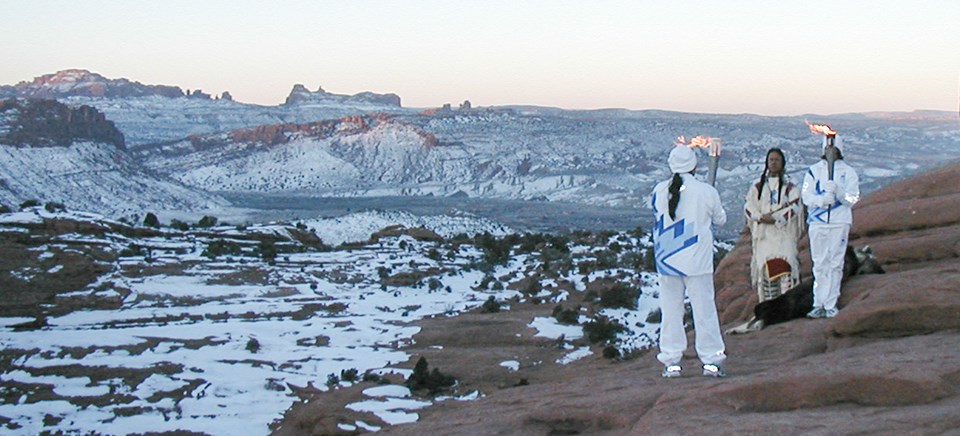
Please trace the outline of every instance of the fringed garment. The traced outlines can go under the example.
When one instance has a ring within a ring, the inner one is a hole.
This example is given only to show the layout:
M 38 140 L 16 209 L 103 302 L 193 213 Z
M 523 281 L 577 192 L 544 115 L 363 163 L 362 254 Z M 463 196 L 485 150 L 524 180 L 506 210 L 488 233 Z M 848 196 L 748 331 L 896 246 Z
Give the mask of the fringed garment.
M 804 229 L 804 223 L 800 198 L 800 189 L 785 176 L 785 186 L 781 190 L 779 178 L 769 176 L 761 188 L 759 183 L 752 185 L 747 195 L 744 210 L 751 233 L 752 239 L 751 279 L 757 290 L 760 302 L 772 299 L 799 283 L 798 243 Z M 760 223 L 759 218 L 771 212 L 775 222 L 771 224 Z M 758 189 L 762 190 L 758 199 Z

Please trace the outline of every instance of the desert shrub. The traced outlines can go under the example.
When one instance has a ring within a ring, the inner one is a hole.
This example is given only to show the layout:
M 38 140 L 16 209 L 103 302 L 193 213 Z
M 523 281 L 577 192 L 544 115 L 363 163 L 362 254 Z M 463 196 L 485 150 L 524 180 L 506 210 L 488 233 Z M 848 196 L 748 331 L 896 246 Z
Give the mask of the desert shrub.
M 521 253 L 530 253 L 534 251 L 542 244 L 546 244 L 546 239 L 543 233 L 528 233 L 521 236 L 517 251 Z
M 336 374 L 330 373 L 332 374 L 328 374 L 326 384 L 328 387 L 332 387 L 338 384 L 339 384 L 340 380 L 338 376 Z
M 143 256 L 145 252 L 144 247 L 136 244 L 131 243 L 125 248 L 119 252 L 119 257 L 126 257 Z
M 599 295 L 598 294 L 595 290 L 591 289 L 592 290 L 589 290 L 584 294 L 583 301 L 589 303 L 595 302 L 599 299 Z
M 367 382 L 377 382 L 381 381 L 382 377 L 379 375 L 369 370 L 364 373 L 362 377 L 362 381 Z
M 487 300 L 482 304 L 481 309 L 481 313 L 498 313 L 501 309 L 501 305 L 496 301 L 494 296 L 489 296 Z
M 503 284 L 499 281 L 495 281 L 492 286 L 491 289 L 496 291 L 503 290 L 504 288 Z
M 569 246 L 570 240 L 568 237 L 561 235 L 548 235 L 547 240 L 551 249 L 558 251 L 565 254 L 570 252 Z
M 598 318 L 583 325 L 583 329 L 587 336 L 590 343 L 607 342 L 614 340 L 617 334 L 624 331 L 624 327 L 615 321 L 603 316 L 598 317 Z
M 635 270 L 643 270 L 645 267 L 645 258 L 643 254 L 639 252 L 635 251 L 630 251 L 623 254 L 621 258 L 621 264 L 626 267 Z
M 608 245 L 608 249 L 612 252 L 616 253 L 620 253 L 621 252 L 623 248 L 619 242 L 615 241 L 613 241 Z
M 216 217 L 205 215 L 198 222 L 197 227 L 202 228 L 209 228 L 217 225 L 218 220 Z
M 490 283 L 494 282 L 496 280 L 492 275 L 488 274 L 486 274 L 481 280 L 481 281 L 478 286 L 481 289 L 486 289 L 489 287 Z
M 190 225 L 187 223 L 177 219 L 172 219 L 170 223 L 170 227 L 182 231 L 186 231 L 190 229 Z
M 465 233 L 459 233 L 449 239 L 450 244 L 459 245 L 465 244 L 471 242 L 471 238 Z
M 56 202 L 50 201 L 52 202 L 47 202 L 44 206 L 45 210 L 50 213 L 61 212 L 65 211 L 66 207 L 62 203 Z
M 153 212 L 148 212 L 145 216 L 143 221 L 143 225 L 147 227 L 160 228 L 160 223 L 158 218 Z
M 0 213 L 11 213 L 12 211 L 9 206 L 1 204 L 0 205 Z
M 567 274 L 573 267 L 573 261 L 569 253 L 557 259 L 551 260 L 544 260 L 542 266 L 543 271 L 550 276 L 557 277 Z
M 555 246 L 551 244 L 551 245 L 545 247 L 540 251 L 539 259 L 544 262 L 549 262 L 569 258 L 570 256 L 569 248 L 565 245 Z
M 359 371 L 355 368 L 345 369 L 340 371 L 340 379 L 347 382 L 354 382 L 358 380 Z
M 256 353 L 260 350 L 261 346 L 256 338 L 251 337 L 248 341 L 245 348 L 252 353 Z
M 456 383 L 456 379 L 452 376 L 441 373 L 436 367 L 430 372 L 427 360 L 421 356 L 418 360 L 412 373 L 405 383 L 407 387 L 414 391 L 426 390 L 432 395 L 445 391 Z
M 259 243 L 257 250 L 260 257 L 267 262 L 274 261 L 277 255 L 277 248 L 274 242 L 268 240 L 264 240 Z
M 430 259 L 438 262 L 441 261 L 442 257 L 439 251 L 435 248 L 430 248 L 430 249 L 426 255 L 426 257 Z
M 596 262 L 588 260 L 585 260 L 578 263 L 577 266 L 578 273 L 585 276 L 592 272 L 596 269 Z
M 525 282 L 522 286 L 520 290 L 523 293 L 529 295 L 534 295 L 539 293 L 542 289 L 542 285 L 540 282 L 540 276 L 534 276 L 525 280 Z
M 484 261 L 474 261 L 464 265 L 463 270 L 464 272 L 468 272 L 474 270 L 474 269 L 485 273 L 492 273 L 495 268 L 491 263 Z
M 607 308 L 618 308 L 635 309 L 639 294 L 639 290 L 634 287 L 624 283 L 618 282 L 612 286 L 600 292 L 600 306 Z
M 219 239 L 210 242 L 202 253 L 202 255 L 213 259 L 219 256 L 224 255 L 242 255 L 242 247 L 235 242 L 227 240 Z
M 569 236 L 571 240 L 580 245 L 591 245 L 593 242 L 593 236 L 591 232 L 587 230 L 574 230 L 569 233 Z
M 41 202 L 39 200 L 35 199 L 28 199 L 20 204 L 20 210 L 23 210 L 28 208 L 40 206 Z
M 434 277 L 432 277 L 427 280 L 427 283 L 429 291 L 435 291 L 439 289 L 443 286 L 442 282 L 438 279 Z
M 628 232 L 629 235 L 635 238 L 641 238 L 646 235 L 642 227 L 638 226 Z
M 607 345 L 602 352 L 603 357 L 609 359 L 613 359 L 620 358 L 621 354 L 620 350 L 616 347 L 612 345 Z
M 388 286 L 402 287 L 413 286 L 418 286 L 421 284 L 421 280 L 429 274 L 428 272 L 416 270 L 414 271 L 405 271 L 389 276 L 381 278 L 381 284 Z
M 509 260 L 512 247 L 511 239 L 507 237 L 498 239 L 488 233 L 484 233 L 476 237 L 476 245 L 483 253 L 483 261 L 492 265 L 499 265 L 506 264 Z
M 596 259 L 595 263 L 596 269 L 608 269 L 615 268 L 618 263 L 618 257 L 617 253 L 611 250 L 607 249 L 602 249 L 604 250 L 599 250 L 593 253 Z
M 650 247 L 644 252 L 643 270 L 650 272 L 656 272 L 656 265 L 654 251 L 653 247 Z
M 553 310 L 552 315 L 559 323 L 567 325 L 577 325 L 579 320 L 579 312 L 575 309 L 565 308 L 561 305 L 557 305 Z

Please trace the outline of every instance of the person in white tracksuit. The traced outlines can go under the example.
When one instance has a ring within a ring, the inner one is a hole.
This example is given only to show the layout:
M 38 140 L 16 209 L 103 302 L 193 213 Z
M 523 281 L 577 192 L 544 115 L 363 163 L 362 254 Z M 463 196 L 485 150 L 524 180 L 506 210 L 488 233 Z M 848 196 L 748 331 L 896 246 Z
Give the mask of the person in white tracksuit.
M 680 377 L 682 355 L 687 346 L 687 339 L 684 327 L 684 294 L 688 295 L 692 307 L 695 333 L 695 346 L 705 376 L 721 377 L 725 375 L 722 365 L 726 357 L 714 296 L 713 268 L 714 240 L 711 225 L 722 226 L 727 220 L 717 190 L 708 184 L 696 180 L 692 173 L 697 166 L 696 152 L 685 146 L 677 146 L 670 153 L 668 161 L 672 175 L 671 179 L 660 183 L 654 188 L 650 203 L 655 219 L 653 231 L 654 255 L 660 283 L 659 298 L 662 316 L 657 359 L 664 365 L 663 377 Z
M 813 269 L 814 283 L 813 292 L 814 296 L 813 309 L 806 315 L 811 318 L 833 318 L 837 313 L 837 303 L 839 296 L 849 232 L 852 222 L 852 206 L 860 199 L 859 178 L 855 170 L 843 160 L 840 137 L 835 137 L 834 142 L 837 149 L 837 158 L 834 164 L 834 179 L 828 180 L 828 163 L 824 154 L 820 161 L 810 167 L 805 175 L 801 191 L 801 198 L 807 209 L 808 232 Z M 827 143 L 824 138 L 824 150 Z

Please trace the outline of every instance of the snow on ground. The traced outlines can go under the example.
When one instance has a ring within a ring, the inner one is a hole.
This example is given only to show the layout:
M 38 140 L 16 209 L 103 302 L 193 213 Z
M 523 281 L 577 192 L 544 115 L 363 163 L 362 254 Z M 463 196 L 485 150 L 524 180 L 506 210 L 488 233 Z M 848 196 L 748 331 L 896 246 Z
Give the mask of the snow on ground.
M 367 211 L 334 218 L 328 218 L 308 220 L 303 221 L 306 227 L 318 235 L 324 243 L 335 246 L 341 244 L 368 240 L 372 234 L 386 227 L 393 225 L 401 225 L 407 228 L 423 227 L 436 233 L 445 238 L 449 238 L 462 233 L 470 235 L 478 233 L 487 232 L 495 236 L 500 236 L 513 232 L 509 228 L 484 218 L 469 215 L 457 216 L 440 215 L 430 216 L 420 216 L 401 211 Z
M 289 385 L 324 388 L 328 375 L 351 369 L 362 373 L 409 360 L 398 345 L 410 342 L 419 329 L 408 324 L 425 316 L 462 311 L 480 305 L 487 298 L 469 287 L 480 278 L 480 272 L 444 277 L 444 283 L 458 292 L 438 292 L 416 287 L 398 287 L 385 291 L 371 281 L 342 283 L 318 277 L 324 267 L 356 266 L 351 272 L 367 278 L 376 277 L 376 267 L 391 259 L 368 254 L 331 252 L 293 254 L 287 266 L 256 265 L 269 271 L 269 284 L 218 284 L 218 277 L 235 272 L 236 265 L 216 261 L 186 269 L 183 273 L 109 278 L 132 291 L 122 309 L 81 311 L 48 319 L 49 328 L 35 331 L 15 332 L 8 328 L 0 333 L 3 348 L 36 349 L 52 351 L 26 355 L 14 363 L 18 367 L 49 368 L 82 365 L 89 368 L 121 368 L 144 369 L 170 365 L 170 373 L 153 375 L 132 387 L 114 379 L 91 381 L 90 377 L 35 377 L 24 371 L 11 371 L 0 375 L 2 381 L 49 384 L 59 396 L 74 397 L 119 389 L 127 390 L 136 399 L 123 405 L 94 405 L 83 408 L 59 400 L 57 408 L 42 413 L 23 404 L 0 404 L 0 414 L 19 424 L 24 435 L 52 429 L 43 425 L 46 415 L 62 418 L 56 429 L 67 431 L 122 433 L 187 429 L 215 434 L 267 434 L 271 422 L 278 419 L 294 400 Z M 387 248 L 401 264 L 433 262 L 418 253 L 392 248 Z M 187 394 L 178 401 L 155 399 L 178 390 Z M 143 412 L 129 417 L 120 409 L 143 408 Z M 316 312 L 300 317 L 297 312 L 312 305 Z M 395 423 L 416 418 L 396 412 Z
M 409 376 L 409 371 L 392 366 L 410 360 L 404 348 L 420 330 L 412 322 L 432 315 L 454 315 L 478 307 L 491 295 L 500 300 L 526 297 L 518 291 L 475 289 L 487 274 L 467 265 L 480 259 L 483 253 L 473 246 L 460 246 L 455 255 L 436 260 L 426 254 L 439 245 L 403 236 L 381 239 L 377 244 L 348 250 L 287 253 L 270 262 L 254 257 L 222 255 L 213 260 L 201 254 L 206 240 L 189 234 L 133 239 L 114 237 L 92 238 L 99 244 L 126 247 L 136 245 L 150 247 L 150 253 L 120 258 L 116 268 L 91 286 L 68 295 L 126 296 L 117 310 L 82 310 L 48 318 L 42 329 L 21 331 L 10 327 L 30 319 L 0 318 L 0 347 L 18 355 L 0 375 L 0 393 L 15 400 L 0 403 L 0 416 L 9 419 L 5 429 L 16 435 L 48 432 L 117 434 L 174 431 L 202 432 L 216 435 L 264 434 L 297 399 L 293 387 L 312 387 L 323 390 L 352 385 L 344 374 L 399 372 Z M 483 231 L 507 232 L 482 220 L 365 213 L 336 220 L 316 220 L 306 224 L 328 242 L 360 240 L 386 225 L 424 226 L 446 236 Z M 420 410 L 431 402 L 411 398 L 405 387 L 385 386 L 365 390 L 366 399 L 347 406 L 353 410 L 370 411 L 390 425 L 416 421 Z M 604 315 L 622 322 L 629 330 L 621 336 L 626 350 L 649 346 L 657 327 L 642 322 L 655 303 L 650 276 L 645 274 L 638 310 L 604 309 Z M 380 274 L 439 268 L 439 286 L 383 286 Z M 530 324 L 538 336 L 569 341 L 583 336 L 582 325 L 562 325 L 552 318 L 534 318 Z M 492 277 L 524 276 L 538 256 L 520 255 L 489 273 Z M 592 354 L 590 347 L 565 345 L 569 352 L 557 363 L 568 364 Z M 8 214 L 0 218 L 4 222 L 34 223 L 41 212 Z M 20 384 L 49 387 L 51 395 L 15 391 Z M 340 429 L 374 430 L 378 427 L 359 421 Z M 573 269 L 565 279 L 580 284 L 585 278 Z M 520 364 L 509 360 L 500 365 L 516 372 Z M 570 252 L 586 255 L 591 250 L 574 245 Z M 272 226 L 250 226 L 250 231 L 269 232 Z M 85 235 L 63 235 L 63 239 L 92 239 Z M 456 399 L 474 399 L 483 394 L 476 392 Z M 107 395 L 123 401 L 95 401 Z M 555 300 L 562 301 L 568 294 L 560 291 Z M 234 229 L 222 229 L 224 235 L 236 234 Z

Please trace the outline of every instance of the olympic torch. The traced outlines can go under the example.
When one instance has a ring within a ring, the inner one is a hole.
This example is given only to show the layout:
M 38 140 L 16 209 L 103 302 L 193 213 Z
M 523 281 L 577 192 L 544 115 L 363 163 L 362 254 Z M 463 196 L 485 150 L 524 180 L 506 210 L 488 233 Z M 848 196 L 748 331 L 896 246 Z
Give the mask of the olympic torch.
M 812 133 L 824 135 L 824 146 L 823 150 L 824 156 L 827 161 L 828 180 L 834 181 L 834 169 L 838 151 L 835 144 L 837 132 L 829 126 L 825 124 L 811 124 L 805 121 Z M 827 208 L 827 222 L 830 222 L 830 218 L 832 205 Z
M 837 156 L 837 148 L 835 147 L 836 131 L 832 134 L 825 134 L 825 141 L 824 154 L 828 164 L 828 180 L 834 180 L 834 169 Z
M 720 155 L 721 141 L 719 138 L 710 138 L 709 145 L 709 154 L 711 158 L 708 173 L 708 182 L 711 186 L 715 186 L 716 178 L 718 167 L 718 163 Z
M 678 136 L 675 145 L 683 145 L 692 148 L 704 148 L 708 149 L 708 153 L 711 158 L 708 170 L 707 178 L 708 182 L 711 186 L 715 186 L 719 158 L 720 154 L 721 139 L 703 136 L 692 137 L 689 143 L 687 143 L 684 136 Z

